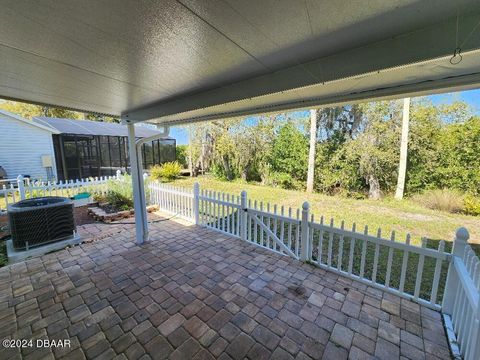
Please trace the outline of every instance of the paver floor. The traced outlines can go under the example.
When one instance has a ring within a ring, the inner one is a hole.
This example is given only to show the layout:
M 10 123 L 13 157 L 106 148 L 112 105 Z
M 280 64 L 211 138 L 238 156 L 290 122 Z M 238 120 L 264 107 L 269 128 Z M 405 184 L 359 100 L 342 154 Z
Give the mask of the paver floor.
M 440 314 L 411 302 L 315 267 L 265 250 L 219 233 L 178 221 L 168 220 L 151 225 L 151 241 L 143 246 L 134 245 L 134 225 L 85 225 L 78 230 L 87 243 L 0 269 L 0 339 L 33 339 L 33 346 L 0 349 L 0 359 L 18 358 L 33 359 L 62 358 L 70 359 L 209 359 L 213 358 L 226 359 L 373 359 L 446 359 L 450 356 Z M 37 348 L 36 339 L 70 339 L 71 347 Z

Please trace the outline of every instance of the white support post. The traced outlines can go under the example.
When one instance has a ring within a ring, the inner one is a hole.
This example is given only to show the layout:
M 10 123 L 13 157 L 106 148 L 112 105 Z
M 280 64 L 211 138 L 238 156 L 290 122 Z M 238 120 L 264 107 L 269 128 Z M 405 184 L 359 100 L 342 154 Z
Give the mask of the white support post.
M 18 175 L 17 179 L 18 191 L 19 189 L 20 200 L 24 200 L 26 198 L 25 193 L 24 181 L 24 177 L 22 175 Z
M 248 204 L 247 199 L 247 193 L 245 190 L 241 192 L 241 210 L 240 208 L 241 213 L 239 218 L 240 220 L 240 236 L 242 240 L 247 240 L 247 214 L 248 216 L 247 209 L 248 211 L 247 204 Z
M 309 251 L 308 250 L 309 246 L 308 242 L 309 236 L 309 204 L 308 202 L 304 202 L 302 206 L 301 232 L 301 248 L 300 259 L 301 261 L 305 261 L 308 259 L 308 255 Z
M 116 173 L 116 179 L 119 180 L 120 180 L 122 173 L 121 175 L 121 170 L 117 170 Z
M 454 266 L 454 258 L 456 257 L 463 258 L 466 246 L 469 238 L 469 234 L 467 228 L 461 227 L 457 229 L 453 245 L 452 257 L 452 261 L 450 262 L 445 288 L 444 297 L 442 303 L 442 312 L 451 315 L 454 307 L 455 298 L 457 293 L 458 287 L 460 283 L 460 280 Z
M 139 159 L 137 152 L 135 133 L 135 128 L 133 123 L 127 123 L 128 131 L 128 138 L 129 152 L 131 171 L 133 191 L 133 196 L 135 216 L 136 238 L 136 244 L 143 244 L 148 238 L 148 227 L 146 215 L 145 200 L 145 195 L 143 183 L 142 173 L 138 163 Z
M 198 182 L 196 182 L 194 183 L 193 192 L 193 212 L 195 225 L 199 225 L 199 203 L 200 187 Z

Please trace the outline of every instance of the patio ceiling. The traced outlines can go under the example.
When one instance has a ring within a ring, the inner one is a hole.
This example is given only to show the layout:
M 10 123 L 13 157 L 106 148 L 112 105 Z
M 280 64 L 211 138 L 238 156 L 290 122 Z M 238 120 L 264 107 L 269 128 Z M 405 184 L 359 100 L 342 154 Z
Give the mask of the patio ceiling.
M 45 0 L 41 1 L 1 0 L 0 20 L 0 97 L 118 116 L 128 120 L 176 123 L 376 98 L 478 87 L 480 83 L 480 26 L 480 2 L 473 0 L 373 0 L 368 2 L 347 0 L 331 1 L 270 1 L 246 0 L 202 1 L 186 0 L 140 1 L 114 0 L 84 2 Z M 463 61 L 452 66 L 448 60 L 458 44 L 462 47 Z

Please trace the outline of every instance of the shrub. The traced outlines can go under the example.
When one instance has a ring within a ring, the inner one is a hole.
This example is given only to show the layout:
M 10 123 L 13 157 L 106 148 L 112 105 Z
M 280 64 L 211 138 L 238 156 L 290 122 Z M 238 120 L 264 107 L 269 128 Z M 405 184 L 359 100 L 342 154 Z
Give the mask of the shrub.
M 223 166 L 217 163 L 214 163 L 211 167 L 211 172 L 212 174 L 216 179 L 224 181 L 227 180 L 227 177 Z
M 274 139 L 271 150 L 267 157 L 273 171 L 277 173 L 287 174 L 293 179 L 301 181 L 305 181 L 307 172 L 309 145 L 307 137 L 300 131 L 294 123 L 289 122 L 281 127 L 276 138 Z
M 107 202 L 106 195 L 99 193 L 94 193 L 93 196 L 93 200 L 96 202 L 100 203 Z
M 173 180 L 179 176 L 181 172 L 182 168 L 180 164 L 176 161 L 174 162 L 167 162 L 161 165 L 157 165 L 153 166 L 150 170 L 151 177 L 155 180 L 165 180 L 169 181 Z
M 120 180 L 112 179 L 107 182 L 107 191 L 105 195 L 99 192 L 95 193 L 93 196 L 96 201 L 109 203 L 113 207 L 119 210 L 127 210 L 133 208 L 133 191 L 131 177 L 130 175 L 123 175 Z M 145 190 L 148 191 L 148 186 L 145 186 Z
M 187 157 L 188 146 L 186 145 L 177 145 L 176 148 L 176 156 L 177 160 L 179 163 L 183 168 L 187 168 L 188 166 L 188 155 Z
M 413 200 L 424 206 L 431 209 L 445 211 L 452 213 L 459 213 L 463 212 L 464 208 L 464 198 L 463 194 L 458 191 L 454 190 L 446 189 L 438 189 L 434 190 L 430 190 L 418 195 L 414 196 Z
M 480 198 L 475 197 L 472 195 L 466 195 L 464 199 L 464 212 L 469 215 L 478 216 L 480 216 Z
M 279 172 L 271 171 L 263 178 L 263 184 L 270 186 L 279 187 L 284 189 L 293 190 L 304 190 L 305 186 L 304 182 L 298 180 L 293 178 L 289 174 L 284 172 Z
M 132 208 L 133 206 L 133 199 L 129 198 L 126 196 L 117 192 L 111 191 L 109 191 L 106 196 L 106 199 L 109 204 L 116 209 L 121 210 L 128 210 Z

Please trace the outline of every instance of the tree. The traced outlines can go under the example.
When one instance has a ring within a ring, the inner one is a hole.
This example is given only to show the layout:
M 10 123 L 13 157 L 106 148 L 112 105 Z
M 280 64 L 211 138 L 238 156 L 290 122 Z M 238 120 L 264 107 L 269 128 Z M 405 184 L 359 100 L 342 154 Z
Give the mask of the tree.
M 445 127 L 441 134 L 437 169 L 438 173 L 438 187 L 453 188 L 479 196 L 480 193 L 480 117 L 473 117 L 467 121 L 451 124 Z
M 338 138 L 340 136 L 346 139 L 353 139 L 361 129 L 364 121 L 362 106 L 358 104 L 327 108 L 322 108 L 317 111 L 317 126 L 318 138 L 322 141 L 327 141 L 333 137 Z
M 176 148 L 176 159 L 184 169 L 188 167 L 187 160 L 188 145 L 177 145 Z
M 4 101 L 0 103 L 0 108 L 28 119 L 41 116 L 46 117 L 60 118 L 77 119 L 84 119 L 96 121 L 111 122 L 119 123 L 119 119 L 107 116 L 89 113 L 83 113 L 66 109 L 49 106 L 45 106 L 13 101 Z
M 317 121 L 318 109 L 310 109 L 310 136 L 308 162 L 307 178 L 307 182 L 306 189 L 307 193 L 312 193 L 314 185 L 315 160 L 315 153 L 317 141 Z
M 189 140 L 189 150 L 188 159 L 190 174 L 192 176 L 197 176 L 200 171 L 204 172 L 205 170 L 210 168 L 210 166 L 213 162 L 214 152 L 214 140 L 212 136 L 212 123 L 209 122 L 203 123 L 192 124 L 188 126 Z
M 5 101 L 0 104 L 0 108 L 2 109 L 18 115 L 24 118 L 30 119 L 37 116 L 42 116 L 42 107 L 37 105 L 20 102 L 10 101 Z
M 370 199 L 380 199 L 383 192 L 390 190 L 394 182 L 396 170 L 399 158 L 398 154 L 400 129 L 399 120 L 400 119 L 398 102 L 381 101 L 381 102 L 362 104 L 363 109 L 362 111 L 367 120 L 364 131 L 355 139 L 346 143 L 350 151 L 359 155 L 359 165 L 360 173 L 364 178 L 368 186 L 368 194 Z
M 89 113 L 87 114 L 82 114 L 84 115 L 83 119 L 92 121 L 96 121 L 112 123 L 120 123 L 120 119 L 119 118 L 111 117 L 110 116 L 95 114 Z
M 408 147 L 409 120 L 410 114 L 410 98 L 405 98 L 403 106 L 402 129 L 401 136 L 400 159 L 398 171 L 398 178 L 396 191 L 395 196 L 396 199 L 399 200 L 403 199 L 404 193 L 405 181 L 407 165 Z
M 304 188 L 305 184 L 307 168 L 308 146 L 308 141 L 304 134 L 291 122 L 289 122 L 281 127 L 276 138 L 274 139 L 268 159 L 272 171 L 283 178 L 282 182 L 289 182 L 284 186 L 295 188 Z
M 275 135 L 276 116 L 261 116 L 249 121 L 240 121 L 232 128 L 233 136 L 233 142 L 236 150 L 233 157 L 234 165 L 242 180 L 263 180 L 261 174 L 264 170 L 266 165 L 266 159 L 270 151 Z
M 442 124 L 439 109 L 430 102 L 425 99 L 412 100 L 412 105 L 410 109 L 409 134 L 408 152 L 406 182 L 405 190 L 407 194 L 413 194 L 428 189 L 436 188 L 438 181 L 438 174 L 437 169 L 438 165 L 439 145 L 442 129 Z

